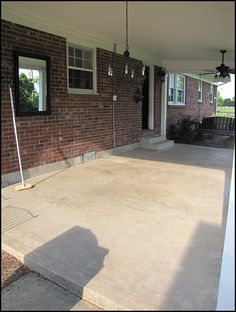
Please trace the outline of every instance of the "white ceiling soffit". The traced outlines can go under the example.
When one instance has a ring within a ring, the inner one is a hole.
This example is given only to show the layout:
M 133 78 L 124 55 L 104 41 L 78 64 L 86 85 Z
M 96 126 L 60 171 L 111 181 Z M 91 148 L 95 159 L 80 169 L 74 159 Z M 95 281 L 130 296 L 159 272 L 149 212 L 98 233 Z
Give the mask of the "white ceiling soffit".
M 224 63 L 234 69 L 234 31 L 234 1 L 191 1 L 187 2 L 181 1 L 130 1 L 128 9 L 129 15 L 129 23 L 128 27 L 130 55 L 141 60 L 148 64 L 164 65 L 169 72 L 180 72 L 206 70 L 214 70 L 221 62 L 221 55 L 219 50 L 223 49 L 227 50 Z M 27 26 L 66 37 L 68 41 L 93 47 L 101 47 L 112 51 L 115 42 L 117 45 L 117 52 L 123 53 L 125 45 L 125 1 L 57 1 L 2 1 L 2 18 Z

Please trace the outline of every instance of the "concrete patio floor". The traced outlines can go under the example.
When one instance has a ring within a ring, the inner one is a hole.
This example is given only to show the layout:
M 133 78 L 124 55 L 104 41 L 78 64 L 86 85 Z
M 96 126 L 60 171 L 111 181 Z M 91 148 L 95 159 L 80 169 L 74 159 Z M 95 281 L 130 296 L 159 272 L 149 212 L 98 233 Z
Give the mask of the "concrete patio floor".
M 157 151 L 139 149 L 97 160 L 27 180 L 34 188 L 16 193 L 13 185 L 2 189 L 2 238 L 3 248 L 25 262 L 30 267 L 67 289 L 101 308 L 109 310 L 214 310 L 216 306 L 225 228 L 233 154 L 232 150 L 178 144 L 165 150 Z

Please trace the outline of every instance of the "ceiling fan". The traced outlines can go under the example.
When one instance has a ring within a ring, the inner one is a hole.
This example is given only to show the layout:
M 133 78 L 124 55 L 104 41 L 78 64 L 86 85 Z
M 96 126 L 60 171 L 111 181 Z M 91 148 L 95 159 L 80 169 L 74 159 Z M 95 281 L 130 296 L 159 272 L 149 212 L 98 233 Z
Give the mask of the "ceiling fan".
M 215 74 L 215 81 L 224 82 L 229 82 L 231 81 L 230 74 L 234 74 L 235 73 L 234 69 L 230 69 L 230 67 L 225 65 L 224 62 L 224 54 L 228 51 L 226 50 L 220 50 L 220 51 L 222 54 L 222 61 L 221 65 L 216 67 L 216 71 L 212 72 L 204 73 L 199 74 L 202 76 L 203 75 Z

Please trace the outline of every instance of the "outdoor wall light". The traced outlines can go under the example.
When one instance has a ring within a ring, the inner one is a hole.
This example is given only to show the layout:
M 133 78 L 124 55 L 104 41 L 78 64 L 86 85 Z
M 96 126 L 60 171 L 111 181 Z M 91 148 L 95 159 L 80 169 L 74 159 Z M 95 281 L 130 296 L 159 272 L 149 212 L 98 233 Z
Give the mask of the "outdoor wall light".
M 141 91 L 139 87 L 137 87 L 135 94 L 135 95 L 134 99 L 136 103 L 137 103 L 143 100 L 143 96 Z
M 161 81 L 165 81 L 166 71 L 165 73 L 165 69 L 163 66 L 158 73 L 158 77 L 159 77 Z

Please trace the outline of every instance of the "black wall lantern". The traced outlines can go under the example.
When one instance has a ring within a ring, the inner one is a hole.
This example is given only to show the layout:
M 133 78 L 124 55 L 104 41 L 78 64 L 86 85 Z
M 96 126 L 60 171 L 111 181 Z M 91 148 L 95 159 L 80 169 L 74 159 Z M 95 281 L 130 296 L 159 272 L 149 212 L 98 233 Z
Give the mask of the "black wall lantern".
M 143 100 L 143 96 L 141 91 L 139 87 L 138 86 L 135 93 L 135 97 L 134 98 L 136 103 L 137 103 Z
M 161 81 L 165 81 L 166 71 L 165 73 L 165 68 L 163 67 L 159 70 L 158 74 L 158 78 L 159 77 Z

